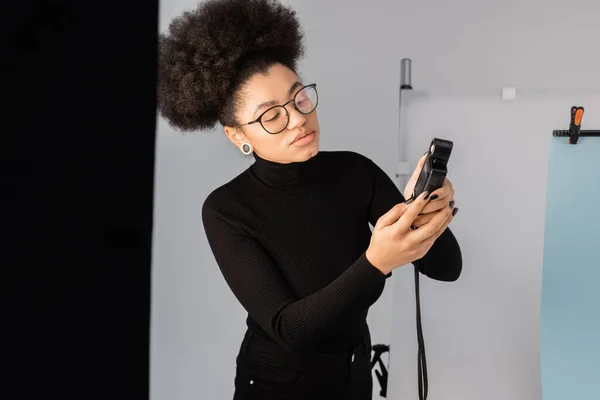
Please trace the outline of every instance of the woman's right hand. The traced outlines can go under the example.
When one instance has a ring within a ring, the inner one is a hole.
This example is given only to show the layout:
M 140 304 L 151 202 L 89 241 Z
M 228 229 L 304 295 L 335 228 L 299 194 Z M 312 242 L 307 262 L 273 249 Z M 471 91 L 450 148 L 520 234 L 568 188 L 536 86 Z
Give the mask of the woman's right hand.
M 430 221 L 417 229 L 412 229 L 413 222 L 429 201 L 425 199 L 426 193 L 422 194 L 409 204 L 405 203 L 398 204 L 379 218 L 373 230 L 369 247 L 365 253 L 368 261 L 386 275 L 396 268 L 410 263 L 421 258 L 427 253 L 438 237 L 442 234 L 449 224 L 451 211 L 448 206 L 449 215 L 445 212 L 440 212 Z

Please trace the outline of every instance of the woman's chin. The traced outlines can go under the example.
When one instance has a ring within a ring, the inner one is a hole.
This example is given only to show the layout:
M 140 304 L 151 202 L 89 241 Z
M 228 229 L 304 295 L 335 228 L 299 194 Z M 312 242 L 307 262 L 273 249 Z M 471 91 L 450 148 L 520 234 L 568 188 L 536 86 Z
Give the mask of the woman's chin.
M 317 139 L 310 144 L 310 145 L 297 150 L 295 156 L 296 162 L 299 162 L 306 161 L 317 155 L 319 153 L 320 147 Z

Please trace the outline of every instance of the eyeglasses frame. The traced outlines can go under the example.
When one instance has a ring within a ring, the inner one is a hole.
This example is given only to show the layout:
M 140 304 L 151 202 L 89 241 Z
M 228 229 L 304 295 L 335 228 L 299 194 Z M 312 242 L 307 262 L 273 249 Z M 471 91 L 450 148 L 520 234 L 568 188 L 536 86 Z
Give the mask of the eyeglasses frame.
M 289 117 L 289 113 L 286 107 L 289 103 L 293 102 L 294 108 L 300 113 L 304 115 L 308 115 L 315 111 L 317 107 L 319 100 L 318 93 L 316 88 L 317 84 L 313 83 L 304 86 L 297 91 L 293 98 L 284 104 L 280 105 L 275 105 L 269 108 L 262 113 L 259 117 L 252 121 L 248 122 L 244 124 L 238 125 L 240 127 L 257 123 L 260 123 L 261 127 L 268 133 L 273 135 L 278 134 L 282 132 L 288 127 L 290 118 Z M 262 117 L 268 112 L 273 109 L 281 107 L 285 110 L 287 118 L 287 122 L 284 128 L 277 132 L 271 132 L 266 129 L 262 122 Z M 307 113 L 300 111 L 296 104 L 296 98 L 298 94 L 308 88 L 313 88 L 317 94 L 317 99 L 316 103 L 311 111 Z

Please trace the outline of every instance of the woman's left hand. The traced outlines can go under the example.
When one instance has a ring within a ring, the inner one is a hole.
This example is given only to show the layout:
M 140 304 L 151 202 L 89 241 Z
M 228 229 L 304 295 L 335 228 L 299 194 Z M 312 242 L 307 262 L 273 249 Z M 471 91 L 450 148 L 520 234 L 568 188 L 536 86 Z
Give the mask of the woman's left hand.
M 446 177 L 442 187 L 430 193 L 429 202 L 423 209 L 421 213 L 414 221 L 413 225 L 417 227 L 421 226 L 427 223 L 440 211 L 448 211 L 444 209 L 447 207 L 455 214 L 454 209 L 454 196 L 455 192 L 451 181 Z M 407 199 L 411 196 L 419 176 L 421 170 L 425 162 L 427 153 L 419 160 L 414 171 L 405 188 L 404 193 L 405 198 Z
M 442 187 L 434 191 L 430 194 L 429 201 L 417 218 L 414 220 L 413 225 L 419 227 L 427 224 L 438 212 L 450 212 L 453 217 L 455 214 L 454 189 L 450 180 L 446 178 Z

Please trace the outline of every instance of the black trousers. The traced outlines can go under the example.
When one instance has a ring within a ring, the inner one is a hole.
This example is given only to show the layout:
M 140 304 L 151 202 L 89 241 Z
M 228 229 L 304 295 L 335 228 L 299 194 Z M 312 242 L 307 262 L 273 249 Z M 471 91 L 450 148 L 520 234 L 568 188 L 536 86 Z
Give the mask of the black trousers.
M 244 339 L 237 358 L 234 400 L 371 400 L 373 383 L 370 361 L 372 347 L 368 328 L 361 344 L 350 350 L 336 353 L 306 353 L 297 357 L 282 356 L 281 351 L 272 343 L 248 331 Z

